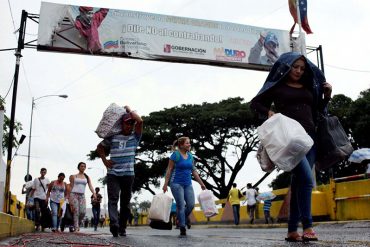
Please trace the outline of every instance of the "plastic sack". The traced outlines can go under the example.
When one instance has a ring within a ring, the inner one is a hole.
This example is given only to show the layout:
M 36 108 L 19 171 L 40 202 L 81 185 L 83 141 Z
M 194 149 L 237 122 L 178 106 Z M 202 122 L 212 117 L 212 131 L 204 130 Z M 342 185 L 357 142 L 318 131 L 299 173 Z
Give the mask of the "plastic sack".
M 218 214 L 218 210 L 215 203 L 213 193 L 209 190 L 203 190 L 198 196 L 198 200 L 201 206 L 201 208 L 205 216 L 206 217 L 210 217 L 214 216 Z
M 162 193 L 154 196 L 150 206 L 148 218 L 152 220 L 159 220 L 165 222 L 169 222 L 170 218 L 170 214 L 172 202 L 172 198 Z
M 266 149 L 266 151 L 272 162 L 280 169 L 286 171 L 291 171 L 305 156 L 313 145 L 313 140 L 306 132 L 302 126 L 295 120 L 278 113 L 277 113 L 265 121 L 262 125 L 257 128 L 258 136 L 262 144 Z
M 118 105 L 114 103 L 113 103 L 109 105 L 109 106 L 104 112 L 101 121 L 100 121 L 96 130 L 97 135 L 101 138 L 107 138 L 114 135 L 118 134 L 122 132 L 121 117 L 125 114 L 127 113 L 125 108 Z
M 259 163 L 262 170 L 266 172 L 271 173 L 275 168 L 275 166 L 269 157 L 266 150 L 262 144 L 260 144 L 258 149 L 257 152 L 256 157 Z

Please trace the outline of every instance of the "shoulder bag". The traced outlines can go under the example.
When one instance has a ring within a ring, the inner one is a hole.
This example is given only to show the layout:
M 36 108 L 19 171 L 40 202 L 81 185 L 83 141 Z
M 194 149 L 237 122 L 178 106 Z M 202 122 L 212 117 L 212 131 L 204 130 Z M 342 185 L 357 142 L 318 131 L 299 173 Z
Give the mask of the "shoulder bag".
M 315 166 L 317 170 L 322 170 L 330 167 L 334 165 L 347 158 L 354 150 L 339 120 L 336 116 L 320 115 L 318 120 L 317 133 L 317 156 Z

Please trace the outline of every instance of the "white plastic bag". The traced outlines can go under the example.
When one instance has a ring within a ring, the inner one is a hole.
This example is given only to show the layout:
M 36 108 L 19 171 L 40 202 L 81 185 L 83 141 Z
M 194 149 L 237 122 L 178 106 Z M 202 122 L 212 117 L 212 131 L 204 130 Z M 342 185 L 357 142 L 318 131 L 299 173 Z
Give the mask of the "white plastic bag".
M 149 216 L 148 214 L 149 219 L 154 220 L 160 220 L 165 222 L 169 222 L 170 218 L 170 214 L 172 202 L 172 198 L 168 196 L 163 193 L 157 195 L 154 195 L 151 204 L 149 211 Z
M 104 111 L 103 116 L 96 130 L 97 135 L 101 138 L 105 138 L 118 134 L 122 132 L 122 126 L 121 121 L 120 121 L 122 116 L 127 113 L 125 108 L 118 105 L 114 103 L 111 103 L 108 108 Z
M 280 169 L 286 171 L 291 171 L 304 157 L 313 145 L 313 141 L 300 124 L 295 120 L 278 113 L 276 113 L 262 124 L 262 125 L 257 128 L 258 136 L 272 162 Z
M 215 203 L 213 194 L 212 193 L 210 190 L 203 190 L 198 196 L 198 200 L 201 206 L 201 208 L 203 212 L 206 217 L 210 217 L 214 216 L 218 214 L 218 210 Z

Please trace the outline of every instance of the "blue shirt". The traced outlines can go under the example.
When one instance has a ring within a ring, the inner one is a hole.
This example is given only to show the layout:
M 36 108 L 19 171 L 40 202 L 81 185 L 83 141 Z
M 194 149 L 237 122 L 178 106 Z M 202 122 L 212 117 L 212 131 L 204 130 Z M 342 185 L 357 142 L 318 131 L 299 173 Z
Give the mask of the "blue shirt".
M 113 136 L 103 140 L 101 143 L 104 147 L 110 147 L 110 158 L 114 163 L 112 168 L 107 170 L 107 174 L 118 176 L 134 176 L 135 153 L 138 145 L 140 141 L 141 135 L 138 135 L 134 133 L 126 136 L 121 134 Z
M 170 159 L 175 162 L 174 168 L 172 172 L 170 180 L 170 184 L 174 183 L 186 186 L 191 185 L 191 179 L 192 171 L 194 170 L 193 161 L 192 155 L 188 152 L 187 155 L 187 159 L 184 159 L 180 153 L 178 152 L 180 151 L 176 151 L 171 154 Z

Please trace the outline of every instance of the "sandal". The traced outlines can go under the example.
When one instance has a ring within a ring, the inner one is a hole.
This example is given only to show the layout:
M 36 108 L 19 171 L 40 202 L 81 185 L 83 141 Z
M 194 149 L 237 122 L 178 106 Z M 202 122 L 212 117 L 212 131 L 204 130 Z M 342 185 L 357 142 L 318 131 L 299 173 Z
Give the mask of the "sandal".
M 290 242 L 302 242 L 303 240 L 301 236 L 297 233 L 295 234 L 293 234 L 289 235 L 288 233 L 288 237 L 285 238 L 285 241 Z
M 302 240 L 306 242 L 311 241 L 318 241 L 318 238 L 315 232 L 313 231 L 309 231 L 311 232 L 304 232 L 302 236 Z

